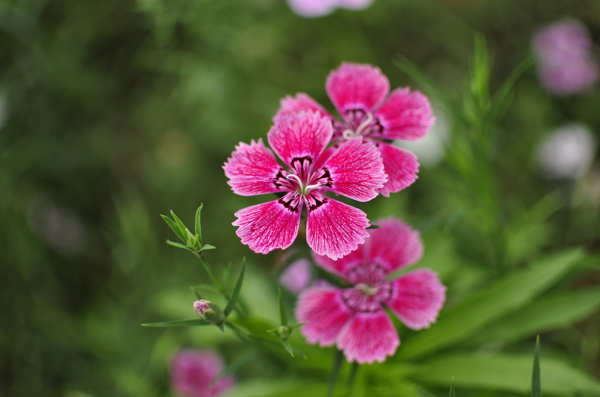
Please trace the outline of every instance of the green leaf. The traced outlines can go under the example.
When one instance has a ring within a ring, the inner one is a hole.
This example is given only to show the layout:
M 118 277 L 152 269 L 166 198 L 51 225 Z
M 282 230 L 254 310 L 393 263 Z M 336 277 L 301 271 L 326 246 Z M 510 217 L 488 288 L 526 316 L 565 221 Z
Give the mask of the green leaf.
M 458 354 L 440 357 L 424 362 L 411 377 L 426 385 L 443 387 L 447 386 L 447 380 L 453 376 L 457 379 L 459 388 L 469 388 L 513 392 L 524 395 L 530 392 L 531 384 L 531 355 L 516 355 L 500 354 L 492 356 L 483 356 Z M 541 363 L 541 371 L 544 375 L 541 384 L 545 394 L 552 395 L 570 396 L 580 393 L 596 395 L 600 392 L 600 382 L 589 375 L 558 360 L 544 359 Z
M 518 310 L 504 317 L 500 321 L 481 331 L 467 341 L 468 346 L 475 346 L 494 341 L 515 341 L 542 332 L 566 328 L 572 324 L 585 318 L 597 312 L 600 307 L 600 289 L 596 287 L 560 292 L 538 298 L 529 305 Z
M 412 359 L 419 356 L 432 353 L 440 349 L 465 340 L 494 320 L 518 309 L 556 282 L 564 273 L 584 258 L 583 252 L 579 249 L 571 249 L 545 258 L 526 268 L 512 272 L 480 291 L 472 294 L 457 305 L 443 313 L 436 324 L 430 328 L 422 331 L 405 343 L 404 348 L 400 350 L 398 356 L 403 359 Z
M 195 235 L 198 236 L 200 244 L 202 243 L 201 223 L 201 213 L 203 206 L 202 202 L 196 211 L 195 218 Z
M 166 240 L 166 242 L 167 244 L 175 247 L 184 249 L 189 251 L 190 249 L 185 245 L 173 242 L 174 241 Z
M 196 290 L 194 286 L 190 286 L 190 288 L 197 298 L 199 300 L 203 299 L 200 295 Z
M 291 330 L 301 327 L 301 326 L 306 324 L 309 322 L 301 322 L 303 323 L 299 323 L 287 326 L 291 329 L 289 330 Z
M 151 323 L 142 324 L 142 326 L 151 327 L 170 327 L 193 326 L 198 326 L 209 325 L 211 324 L 202 319 L 189 319 L 187 320 L 180 320 L 163 322 Z
M 529 57 L 523 61 L 513 70 L 509 76 L 495 93 L 492 99 L 493 108 L 492 113 L 492 118 L 498 118 L 502 117 L 508 108 L 509 105 L 512 98 L 509 94 L 513 93 L 512 88 L 516 81 L 523 73 L 525 71 L 534 64 L 534 57 Z
M 234 290 L 228 303 L 224 311 L 226 317 L 233 310 L 237 302 L 239 295 L 243 282 L 245 270 L 245 257 L 242 262 L 242 267 L 237 281 Z
M 182 240 L 187 244 L 189 243 L 188 236 L 188 231 L 186 227 L 182 221 L 177 217 L 175 213 L 171 210 L 170 212 L 173 218 L 181 232 L 182 235 L 185 236 Z
M 534 356 L 532 376 L 531 391 L 531 397 L 541 397 L 541 389 L 540 366 L 540 356 L 539 351 L 540 343 L 540 339 L 539 334 L 536 338 L 536 342 L 534 350 Z
M 280 324 L 284 326 L 288 326 L 287 322 L 288 322 L 286 310 L 284 302 L 281 288 L 279 288 L 279 302 L 280 320 Z
M 294 357 L 293 350 L 293 349 L 288 339 L 286 338 L 282 338 L 280 339 L 282 344 L 291 356 Z
M 161 214 L 161 217 L 183 242 L 187 242 L 186 235 L 186 233 L 181 231 L 178 225 L 172 220 L 166 216 Z
M 207 250 L 216 249 L 216 247 L 209 244 L 204 244 L 206 245 L 203 245 L 199 251 L 199 252 L 202 251 Z

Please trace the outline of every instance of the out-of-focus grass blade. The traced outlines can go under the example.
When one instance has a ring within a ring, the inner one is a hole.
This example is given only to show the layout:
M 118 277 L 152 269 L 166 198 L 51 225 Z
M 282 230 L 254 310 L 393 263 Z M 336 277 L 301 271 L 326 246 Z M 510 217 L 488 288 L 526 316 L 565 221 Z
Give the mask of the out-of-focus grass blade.
M 410 359 L 434 352 L 442 348 L 465 340 L 494 320 L 510 313 L 524 305 L 553 284 L 567 271 L 585 257 L 581 249 L 571 249 L 547 257 L 524 269 L 515 271 L 505 276 L 486 288 L 467 297 L 455 307 L 442 314 L 437 323 L 430 328 L 422 331 L 405 344 L 404 348 L 399 351 L 398 356 L 403 359 Z
M 175 222 L 168 217 L 164 215 L 161 214 L 162 219 L 164 220 L 173 231 L 183 242 L 187 242 L 187 238 L 186 237 L 185 232 L 182 232 L 176 222 Z
M 149 327 L 170 327 L 193 326 L 198 326 L 209 325 L 211 324 L 202 319 L 190 319 L 186 320 L 178 320 L 174 321 L 162 322 L 150 323 L 142 324 L 142 326 Z
M 187 245 L 188 240 L 187 229 L 183 222 L 177 217 L 175 213 L 171 210 L 170 212 L 173 218 L 181 232 L 181 236 L 182 234 L 184 236 L 183 240 Z
M 279 302 L 280 320 L 280 324 L 286 326 L 287 326 L 288 322 L 286 310 L 284 302 L 281 288 L 279 288 Z
M 440 92 L 420 68 L 406 58 L 400 55 L 393 63 L 418 85 L 421 89 L 434 98 L 443 106 L 450 110 L 453 108 L 447 99 L 445 95 Z
M 333 397 L 334 390 L 338 379 L 340 370 L 343 363 L 343 352 L 336 349 L 334 359 L 333 366 L 330 375 L 328 389 L 327 397 Z
M 199 238 L 201 244 L 202 241 L 201 222 L 201 212 L 203 208 L 203 203 L 201 203 L 198 208 L 195 215 L 195 233 Z
M 540 339 L 539 334 L 536 338 L 536 342 L 534 350 L 533 370 L 532 374 L 531 397 L 541 397 L 541 389 L 540 366 L 540 354 L 539 356 Z
M 225 316 L 228 316 L 234 308 L 237 302 L 239 295 L 243 282 L 245 270 L 245 257 L 242 262 L 242 267 L 237 281 L 234 290 L 224 311 Z
M 493 108 L 492 113 L 492 118 L 501 118 L 510 104 L 512 97 L 509 96 L 516 81 L 526 70 L 534 64 L 534 60 L 533 57 L 529 57 L 520 63 L 511 73 L 493 96 L 492 101 Z
M 257 354 L 256 349 L 250 349 L 243 354 L 228 365 L 212 380 L 211 385 L 215 384 L 221 379 L 229 374 L 234 373 L 247 362 Z
M 455 391 L 454 378 L 452 378 L 450 388 L 449 397 L 455 397 Z

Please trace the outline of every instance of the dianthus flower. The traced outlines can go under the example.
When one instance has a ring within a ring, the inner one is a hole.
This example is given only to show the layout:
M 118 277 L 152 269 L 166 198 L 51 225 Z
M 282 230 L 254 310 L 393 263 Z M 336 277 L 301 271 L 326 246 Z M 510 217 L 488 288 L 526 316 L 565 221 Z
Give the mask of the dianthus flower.
M 341 142 L 361 136 L 367 141 L 371 141 L 380 150 L 388 182 L 378 191 L 385 196 L 403 189 L 416 181 L 419 164 L 416 157 L 411 153 L 391 145 L 387 142 L 394 140 L 415 140 L 424 136 L 435 121 L 428 98 L 418 91 L 411 92 L 409 88 L 398 88 L 389 94 L 390 86 L 389 81 L 379 68 L 368 65 L 349 63 L 342 63 L 339 68 L 331 72 L 326 81 L 326 91 L 341 117 L 343 122 L 338 121 L 317 102 L 305 93 L 299 93 L 294 97 L 288 96 L 281 101 L 281 107 L 274 120 L 290 113 L 309 110 L 317 112 L 330 120 L 334 129 L 334 141 Z
M 349 288 L 340 288 L 324 284 L 306 289 L 300 294 L 296 310 L 298 322 L 309 322 L 299 329 L 309 343 L 318 343 L 322 346 L 336 345 L 345 355 L 348 361 L 361 363 L 383 362 L 388 355 L 393 355 L 400 343 L 397 331 L 383 308 L 388 307 L 408 328 L 419 329 L 427 327 L 434 322 L 445 300 L 445 288 L 438 279 L 436 273 L 428 269 L 418 269 L 391 280 L 386 279 L 389 275 L 418 261 L 422 255 L 423 247 L 418 233 L 399 220 L 390 218 L 377 223 L 382 228 L 370 230 L 370 238 L 354 252 L 336 261 L 321 256 L 313 255 L 318 266 L 343 278 L 353 286 Z
M 357 10 L 363 9 L 371 5 L 372 0 L 288 0 L 288 3 L 291 9 L 297 14 L 304 17 L 310 18 L 323 16 L 332 13 L 337 7 Z
M 533 37 L 533 47 L 538 63 L 538 73 L 542 84 L 550 93 L 560 96 L 585 92 L 598 80 L 598 65 L 592 54 L 593 44 L 585 27 L 577 21 L 572 19 L 566 19 L 539 29 Z
M 267 135 L 271 147 L 286 165 L 287 169 L 280 165 L 271 151 L 260 140 L 249 145 L 240 142 L 224 166 L 225 173 L 234 192 L 245 196 L 273 193 L 284 193 L 282 198 L 243 209 L 235 214 L 238 219 L 232 224 L 239 227 L 235 233 L 255 252 L 265 254 L 275 249 L 289 247 L 297 237 L 303 206 L 307 209 L 306 231 L 307 243 L 318 254 L 337 259 L 357 248 L 368 235 L 366 228 L 369 222 L 364 212 L 326 196 L 325 191 L 340 194 L 358 201 L 368 201 L 374 198 L 386 179 L 380 154 L 373 145 L 364 145 L 360 136 L 343 143 L 332 155 L 325 159 L 321 157 L 333 134 L 332 123 L 314 112 L 302 112 L 279 118 Z
M 186 397 L 212 397 L 220 395 L 230 389 L 235 383 L 231 375 L 223 377 L 214 384 L 212 382 L 224 368 L 221 357 L 215 352 L 208 350 L 182 350 L 176 354 L 171 363 L 171 367 L 172 389 L 179 395 Z

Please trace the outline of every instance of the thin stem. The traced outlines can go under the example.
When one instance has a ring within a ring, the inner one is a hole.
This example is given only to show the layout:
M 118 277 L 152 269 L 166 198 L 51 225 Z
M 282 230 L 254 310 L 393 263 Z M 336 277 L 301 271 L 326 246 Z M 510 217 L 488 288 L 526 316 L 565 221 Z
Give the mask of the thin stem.
M 353 362 L 351 367 L 351 371 L 346 384 L 346 393 L 347 397 L 350 397 L 352 394 L 355 378 L 360 366 L 357 362 Z
M 332 369 L 330 375 L 327 397 L 332 397 L 342 364 L 343 364 L 343 352 L 336 349 L 334 356 L 334 360 Z

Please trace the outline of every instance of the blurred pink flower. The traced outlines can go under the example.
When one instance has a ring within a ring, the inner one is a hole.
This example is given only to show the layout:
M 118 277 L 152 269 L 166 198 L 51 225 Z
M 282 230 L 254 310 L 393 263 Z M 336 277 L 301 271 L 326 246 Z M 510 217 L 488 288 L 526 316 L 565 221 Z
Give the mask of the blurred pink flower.
M 309 260 L 303 258 L 293 262 L 293 263 L 289 265 L 281 275 L 279 279 L 279 283 L 291 292 L 297 295 L 309 285 L 311 277 L 311 265 Z
M 376 222 L 382 228 L 370 230 L 370 238 L 354 252 L 336 261 L 314 255 L 314 259 L 320 267 L 341 277 L 354 286 L 343 289 L 325 284 L 307 289 L 300 294 L 296 310 L 298 322 L 309 322 L 300 328 L 309 343 L 318 343 L 322 346 L 337 345 L 344 353 L 348 361 L 361 363 L 383 362 L 387 356 L 393 354 L 400 343 L 396 329 L 384 309 L 384 305 L 397 315 L 407 327 L 414 329 L 426 328 L 435 321 L 445 299 L 445 288 L 438 279 L 436 273 L 428 269 L 417 269 L 392 280 L 385 279 L 397 270 L 410 266 L 421 258 L 423 249 L 419 234 L 400 220 L 391 218 Z
M 333 140 L 340 143 L 360 136 L 376 145 L 381 154 L 388 180 L 378 192 L 385 196 L 405 188 L 416 180 L 419 165 L 417 159 L 412 153 L 389 144 L 390 140 L 414 140 L 423 137 L 435 122 L 428 97 L 417 91 L 411 92 L 409 88 L 398 88 L 390 93 L 389 81 L 379 68 L 368 65 L 349 63 L 342 63 L 339 68 L 331 72 L 326 81 L 326 90 L 342 119 L 342 123 L 328 113 L 324 108 L 307 94 L 299 93 L 294 97 L 288 96 L 281 101 L 281 107 L 273 120 L 300 111 L 316 111 L 331 121 L 334 129 Z
M 533 39 L 533 47 L 538 63 L 538 73 L 542 84 L 550 93 L 561 96 L 588 91 L 598 78 L 598 65 L 592 53 L 593 44 L 585 27 L 577 21 L 572 19 L 565 19 L 542 28 L 535 33 Z
M 235 233 L 255 252 L 265 254 L 275 249 L 289 247 L 297 237 L 303 207 L 307 208 L 306 235 L 308 244 L 313 251 L 334 259 L 340 258 L 363 243 L 368 234 L 365 229 L 370 225 L 365 213 L 353 207 L 328 197 L 324 193 L 328 191 L 343 195 L 358 201 L 368 201 L 377 196 L 377 191 L 386 181 L 380 154 L 373 145 L 365 144 L 360 136 L 343 143 L 330 157 L 320 160 L 333 134 L 331 123 L 315 112 L 301 112 L 278 118 L 267 137 L 272 148 L 287 166 L 287 170 L 278 163 L 272 151 L 264 146 L 261 140 L 248 144 L 240 143 L 223 167 L 233 192 L 246 196 L 274 193 L 285 193 L 279 199 L 240 210 L 235 214 L 238 219 L 232 224 L 239 227 Z
M 337 8 L 344 8 L 356 10 L 363 9 L 371 5 L 373 0 L 288 0 L 288 3 L 291 9 L 297 14 L 301 16 L 310 18 L 323 16 L 332 13 Z
M 224 368 L 221 357 L 215 352 L 210 350 L 183 350 L 178 352 L 172 361 L 171 366 L 172 389 L 179 395 L 183 397 L 212 397 L 220 395 L 234 386 L 234 378 L 230 375 L 224 377 L 212 385 L 213 381 Z

